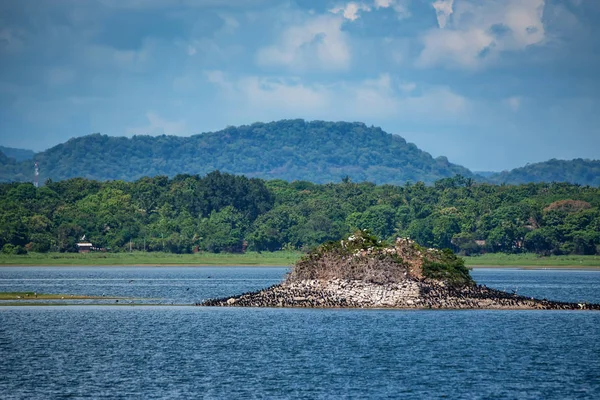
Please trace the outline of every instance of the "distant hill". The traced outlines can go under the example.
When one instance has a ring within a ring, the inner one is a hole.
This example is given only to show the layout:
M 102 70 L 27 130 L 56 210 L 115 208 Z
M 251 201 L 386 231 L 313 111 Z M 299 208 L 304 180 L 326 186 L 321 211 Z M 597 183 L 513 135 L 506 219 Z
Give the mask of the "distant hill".
M 548 161 L 526 165 L 526 166 L 495 174 L 487 178 L 491 183 L 501 183 L 514 184 L 548 182 L 568 182 L 583 185 L 596 186 L 600 186 L 600 160 L 579 159 L 567 160 L 562 160 L 552 159 Z
M 14 148 L 2 146 L 0 146 L 0 150 L 4 155 L 17 161 L 21 161 L 30 160 L 34 158 L 35 152 L 31 150 L 25 149 Z
M 205 174 L 215 170 L 265 179 L 304 180 L 316 183 L 338 182 L 347 175 L 354 182 L 367 181 L 379 184 L 401 184 L 420 181 L 430 184 L 437 180 L 459 174 L 482 182 L 514 184 L 546 182 L 569 182 L 583 185 L 600 186 L 600 160 L 550 160 L 499 173 L 487 172 L 472 172 L 466 168 L 449 162 L 446 157 L 435 158 L 397 135 L 388 134 L 378 127 L 369 127 L 362 123 L 307 121 L 298 119 L 248 125 L 186 137 L 170 136 L 135 136 L 131 138 L 95 134 L 73 139 L 37 154 L 29 150 L 0 147 L 0 181 L 33 181 L 33 158 L 40 164 L 40 182 L 78 177 L 100 180 L 120 180 L 133 181 L 145 176 L 189 174 Z
M 10 158 L 6 156 L 3 152 L 0 152 L 0 182 L 4 182 L 15 181 L 20 182 L 33 181 L 34 176 L 33 170 L 33 166 L 29 165 L 29 171 L 27 171 L 27 166 L 23 163 L 18 163 L 14 158 Z
M 378 128 L 359 123 L 292 120 L 284 120 L 270 123 L 257 123 L 247 126 L 229 127 L 221 131 L 201 134 L 189 137 L 159 136 L 110 137 L 98 134 L 75 138 L 35 155 L 35 159 L 40 165 L 40 181 L 82 177 L 99 180 L 135 180 L 144 176 L 188 174 L 205 174 L 214 170 L 268 179 L 305 180 L 317 183 L 336 182 L 347 176 L 352 180 L 379 183 L 403 184 L 408 181 L 429 183 L 458 174 L 468 177 L 475 177 L 467 168 L 450 163 L 446 157 L 435 158 L 398 136 L 387 133 Z M 31 180 L 31 161 L 15 165 L 0 159 L 0 180 Z
M 498 174 L 498 172 L 488 171 L 473 171 L 474 174 L 484 178 L 488 178 L 496 174 Z

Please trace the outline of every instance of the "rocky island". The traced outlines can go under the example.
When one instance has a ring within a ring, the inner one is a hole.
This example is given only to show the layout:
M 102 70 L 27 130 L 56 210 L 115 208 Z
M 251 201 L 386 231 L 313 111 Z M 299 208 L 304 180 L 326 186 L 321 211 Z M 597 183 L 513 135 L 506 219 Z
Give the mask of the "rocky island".
M 600 304 L 559 302 L 522 296 L 478 285 L 472 279 L 462 259 L 449 250 L 425 248 L 406 238 L 398 238 L 392 245 L 379 240 L 365 231 L 358 231 L 346 240 L 324 244 L 298 261 L 286 278 L 284 282 L 259 291 L 218 299 L 210 299 L 198 304 L 203 306 L 340 308 L 452 309 L 511 309 L 600 310 Z

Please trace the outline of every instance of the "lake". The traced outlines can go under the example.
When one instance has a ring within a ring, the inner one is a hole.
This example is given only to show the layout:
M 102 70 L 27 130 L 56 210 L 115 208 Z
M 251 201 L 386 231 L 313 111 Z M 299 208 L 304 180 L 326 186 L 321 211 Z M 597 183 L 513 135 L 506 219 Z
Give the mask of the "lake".
M 101 267 L 4 267 L 0 269 L 0 291 L 28 291 L 129 297 L 114 307 L 115 300 L 102 300 L 107 305 L 36 306 L 0 307 L 0 392 L 2 399 L 117 398 L 161 399 L 166 398 L 402 398 L 533 399 L 600 398 L 600 312 L 582 311 L 495 311 L 471 310 L 451 311 L 264 309 L 211 308 L 169 305 L 190 304 L 211 297 L 222 297 L 269 286 L 282 280 L 287 268 Z M 525 295 L 557 300 L 600 302 L 600 271 L 475 269 L 472 274 L 476 282 Z M 141 302 L 154 305 L 137 306 Z

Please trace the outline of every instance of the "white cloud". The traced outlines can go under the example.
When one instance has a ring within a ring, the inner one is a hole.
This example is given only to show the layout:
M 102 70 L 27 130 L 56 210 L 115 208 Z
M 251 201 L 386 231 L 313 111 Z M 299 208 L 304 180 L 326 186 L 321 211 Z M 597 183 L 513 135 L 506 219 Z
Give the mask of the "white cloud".
M 443 29 L 446 26 L 448 19 L 453 12 L 453 6 L 454 0 L 436 0 L 433 4 L 433 8 L 435 9 L 437 17 L 439 27 Z
M 392 8 L 398 15 L 399 19 L 403 19 L 411 16 L 408 5 L 409 0 L 374 0 L 373 7 L 370 6 L 362 2 L 350 2 L 344 5 L 334 7 L 328 11 L 335 14 L 341 14 L 346 20 L 355 21 L 360 17 L 360 12 L 370 12 L 374 10 Z
M 228 104 L 235 104 L 234 108 L 242 107 L 247 113 L 259 115 L 272 112 L 274 110 L 292 115 L 296 113 L 311 113 L 328 107 L 331 102 L 329 89 L 322 85 L 305 85 L 297 79 L 292 79 L 251 76 L 233 79 L 221 71 L 207 71 L 206 75 L 208 81 L 218 87 L 222 96 L 226 99 Z
M 281 66 L 296 70 L 318 69 L 327 70 L 339 70 L 349 67 L 351 57 L 347 34 L 341 30 L 343 18 L 331 15 L 320 15 L 322 16 L 311 17 L 303 22 L 285 29 L 276 45 L 271 46 L 260 49 L 257 54 L 257 62 L 264 66 Z
M 515 112 L 519 110 L 521 106 L 522 100 L 520 97 L 516 96 L 511 96 L 513 97 L 510 97 L 505 100 L 505 104 L 513 111 Z
M 192 8 L 225 7 L 230 7 L 232 8 L 244 6 L 259 6 L 266 2 L 265 0 L 179 0 L 175 1 L 171 0 L 96 0 L 105 6 L 114 8 L 135 9 L 151 9 L 172 7 L 174 4 L 178 6 Z
M 188 44 L 187 49 L 187 54 L 190 56 L 196 55 L 197 51 L 196 47 L 190 44 Z
M 235 18 L 231 16 L 225 15 L 220 15 L 223 20 L 224 24 L 220 31 L 216 34 L 220 33 L 232 35 L 236 32 L 240 25 L 239 21 Z
M 394 2 L 394 0 L 375 0 L 375 2 L 374 3 L 376 8 L 387 8 L 391 6 Z
M 233 78 L 220 71 L 209 71 L 206 78 L 219 89 L 222 103 L 229 107 L 228 114 L 255 120 L 267 120 L 283 118 L 331 119 L 372 121 L 397 120 L 415 120 L 442 121 L 455 120 L 464 116 L 469 110 L 469 101 L 445 87 L 430 87 L 420 88 L 415 84 L 402 84 L 389 74 L 382 74 L 375 78 L 355 82 L 315 83 L 307 84 L 298 79 L 288 79 L 252 76 Z
M 450 66 L 474 69 L 487 65 L 505 51 L 520 51 L 529 46 L 543 43 L 545 39 L 545 31 L 542 19 L 545 0 L 490 0 L 483 2 L 472 0 L 437 0 L 433 5 L 437 15 L 439 28 L 429 30 L 422 37 L 423 49 L 416 65 L 425 66 Z
M 180 47 L 187 55 L 191 57 L 199 55 L 206 59 L 206 58 L 210 58 L 214 60 L 224 60 L 232 54 L 229 54 L 230 48 L 221 48 L 218 41 L 212 38 L 201 38 L 197 39 L 192 39 L 186 42 L 176 42 L 176 46 Z
M 75 77 L 75 71 L 68 68 L 57 67 L 53 68 L 50 68 L 47 73 L 47 80 L 48 84 L 53 85 L 53 86 L 66 84 L 72 82 Z
M 208 71 L 206 72 L 207 82 L 212 83 L 222 87 L 227 84 L 227 77 L 225 73 L 221 71 L 217 70 L 213 70 L 215 71 Z
M 222 26 L 208 36 L 202 33 L 202 23 L 197 23 L 190 37 L 182 41 L 177 40 L 176 45 L 184 50 L 188 56 L 200 55 L 206 58 L 212 58 L 216 55 L 220 58 L 224 58 L 225 53 L 221 45 L 224 38 L 226 42 L 237 33 L 240 23 L 237 19 L 229 15 L 219 14 L 219 17 L 222 21 Z
M 424 47 L 416 63 L 421 66 L 450 65 L 455 65 L 468 68 L 477 68 L 482 62 L 481 56 L 486 49 L 491 49 L 495 39 L 489 33 L 482 29 L 473 28 L 467 32 L 452 30 L 433 30 L 429 32 L 422 38 Z
M 398 15 L 399 19 L 404 19 L 410 17 L 411 15 L 408 4 L 409 4 L 410 0 L 374 0 L 374 8 L 379 9 L 392 8 Z
M 190 57 L 197 56 L 201 56 L 202 59 L 210 59 L 216 62 L 216 61 L 228 63 L 239 53 L 239 46 L 231 45 L 223 45 L 221 41 L 217 38 L 201 38 L 195 39 L 191 39 L 187 41 L 175 42 L 175 45 L 178 47 Z
M 513 43 L 508 45 L 517 48 L 539 43 L 544 40 L 545 32 L 542 19 L 545 0 L 531 0 L 527 2 L 520 1 L 518 2 L 513 0 L 511 6 L 507 8 L 503 23 L 511 30 Z
M 150 111 L 146 113 L 146 118 L 148 122 L 148 125 L 140 127 L 133 127 L 126 130 L 128 135 L 159 135 L 163 134 L 172 135 L 180 135 L 189 134 L 188 129 L 185 121 L 181 120 L 177 121 L 170 121 L 161 117 L 157 114 Z
M 145 40 L 143 47 L 138 50 L 124 50 L 116 49 L 112 47 L 104 45 L 90 45 L 83 47 L 82 52 L 83 59 L 90 66 L 96 68 L 99 66 L 108 67 L 113 67 L 129 71 L 134 70 L 143 69 L 146 63 L 152 58 L 151 55 L 154 50 L 154 43 Z
M 359 18 L 358 14 L 360 10 L 361 11 L 370 11 L 371 9 L 370 7 L 363 3 L 350 2 L 343 6 L 339 6 L 329 10 L 331 13 L 338 14 L 342 14 L 344 18 L 353 21 Z
M 402 92 L 409 93 L 415 90 L 417 87 L 416 83 L 412 82 L 403 82 L 405 83 L 400 83 L 398 87 L 399 87 Z

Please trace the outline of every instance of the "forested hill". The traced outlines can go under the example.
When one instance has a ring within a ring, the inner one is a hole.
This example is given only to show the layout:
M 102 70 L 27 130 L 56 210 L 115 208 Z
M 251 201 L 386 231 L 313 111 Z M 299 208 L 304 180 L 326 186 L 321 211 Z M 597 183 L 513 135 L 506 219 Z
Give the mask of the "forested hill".
M 19 163 L 13 158 L 9 157 L 0 150 L 0 182 L 4 182 L 13 181 L 20 182 L 33 181 L 33 166 L 31 162 L 23 162 Z
M 583 185 L 596 186 L 600 186 L 600 160 L 579 159 L 569 160 L 562 160 L 552 159 L 548 161 L 531 164 L 518 168 L 493 175 L 487 178 L 491 183 L 500 183 L 515 184 L 547 182 L 565 182 Z
M 247 126 L 229 127 L 221 131 L 196 135 L 190 137 L 158 136 L 111 137 L 98 134 L 72 139 L 34 156 L 40 166 L 40 182 L 78 177 L 99 180 L 120 180 L 133 181 L 144 176 L 166 175 L 172 177 L 178 174 L 205 174 L 215 170 L 268 179 L 305 180 L 317 183 L 338 182 L 347 175 L 352 181 L 403 184 L 408 181 L 429 183 L 459 174 L 466 177 L 474 176 L 468 169 L 451 163 L 445 157 L 435 158 L 400 137 L 361 123 L 284 120 L 270 123 L 257 123 Z M 22 176 L 31 176 L 34 170 L 29 160 L 17 166 L 0 161 L 0 181 L 23 180 Z
M 0 152 L 6 156 L 14 159 L 17 161 L 32 160 L 36 152 L 26 149 L 12 148 L 10 147 L 0 146 Z

